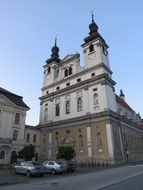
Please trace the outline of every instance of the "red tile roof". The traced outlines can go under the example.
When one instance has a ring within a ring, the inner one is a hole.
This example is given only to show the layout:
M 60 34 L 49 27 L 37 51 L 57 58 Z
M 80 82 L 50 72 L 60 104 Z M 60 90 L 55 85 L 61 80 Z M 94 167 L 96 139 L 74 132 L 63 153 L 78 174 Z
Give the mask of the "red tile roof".
M 117 104 L 118 104 L 127 109 L 130 111 L 134 112 L 134 110 L 123 100 L 120 96 L 116 95 L 116 100 Z

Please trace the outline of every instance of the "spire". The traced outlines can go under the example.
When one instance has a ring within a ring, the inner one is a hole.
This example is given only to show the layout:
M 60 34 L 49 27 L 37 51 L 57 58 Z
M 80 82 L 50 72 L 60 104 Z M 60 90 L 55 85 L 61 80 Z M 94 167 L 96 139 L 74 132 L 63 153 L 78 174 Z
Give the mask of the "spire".
M 59 63 L 60 62 L 59 53 L 59 47 L 57 45 L 57 34 L 55 37 L 55 41 L 54 45 L 51 50 L 52 54 L 51 53 L 51 58 L 47 60 L 46 59 L 46 63 L 51 63 L 49 62 L 55 61 Z
M 89 34 L 92 35 L 93 33 L 98 31 L 98 27 L 95 22 L 94 20 L 94 16 L 93 11 L 91 11 L 92 19 L 92 21 L 90 25 L 89 26 L 90 31 Z
M 94 15 L 92 10 L 91 12 L 91 23 L 89 25 L 89 34 L 85 39 L 84 37 L 84 42 L 85 42 L 82 46 L 86 44 L 87 43 L 89 43 L 93 41 L 93 40 L 100 39 L 108 49 L 108 46 L 105 41 L 99 33 L 98 30 L 98 26 L 95 22 L 94 19 Z

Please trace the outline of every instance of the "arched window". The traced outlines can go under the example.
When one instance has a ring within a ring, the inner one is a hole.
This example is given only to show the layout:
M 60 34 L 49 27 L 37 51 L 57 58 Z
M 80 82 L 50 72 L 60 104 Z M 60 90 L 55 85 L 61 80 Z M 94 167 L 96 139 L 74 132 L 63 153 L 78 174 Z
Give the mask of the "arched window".
M 97 146 L 100 147 L 102 146 L 102 137 L 100 132 L 98 132 L 96 136 L 97 140 Z
M 46 107 L 44 111 L 44 121 L 47 121 L 48 119 L 48 108 Z
M 81 97 L 80 96 L 77 100 L 77 111 L 79 112 L 83 110 L 83 102 Z
M 68 69 L 66 68 L 64 73 L 66 78 L 68 75 Z
M 48 75 L 51 71 L 51 67 L 48 67 Z
M 94 47 L 92 43 L 89 47 L 89 51 L 91 52 L 94 51 Z
M 55 115 L 58 116 L 60 115 L 60 104 L 56 104 L 55 111 Z
M 72 75 L 72 67 L 70 67 L 69 70 L 69 75 Z
M 15 115 L 15 119 L 14 123 L 17 124 L 21 123 L 20 122 L 20 113 L 16 113 Z
M 83 138 L 81 134 L 79 136 L 79 149 L 82 149 L 83 147 Z
M 66 104 L 66 114 L 69 114 L 70 112 L 70 101 L 67 101 Z
M 94 108 L 95 110 L 99 108 L 99 105 L 98 94 L 95 93 L 93 96 L 93 100 Z
M 4 159 L 5 155 L 5 151 L 1 151 L 0 154 L 0 159 Z

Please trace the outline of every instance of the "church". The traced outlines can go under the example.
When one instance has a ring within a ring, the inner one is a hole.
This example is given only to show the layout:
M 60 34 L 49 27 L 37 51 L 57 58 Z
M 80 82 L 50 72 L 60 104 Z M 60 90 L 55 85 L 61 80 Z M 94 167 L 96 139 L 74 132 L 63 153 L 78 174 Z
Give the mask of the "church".
M 107 162 L 110 164 L 115 164 L 126 163 L 126 161 L 135 161 L 143 159 L 143 123 L 141 117 L 129 106 L 125 100 L 125 96 L 122 89 L 119 96 L 115 92 L 115 86 L 116 82 L 112 79 L 112 72 L 108 57 L 108 46 L 106 42 L 99 32 L 97 24 L 96 24 L 92 14 L 92 19 L 89 25 L 89 34 L 85 37 L 82 45 L 83 51 L 83 55 L 77 54 L 68 54 L 65 58 L 61 59 L 59 55 L 59 48 L 56 41 L 51 51 L 52 53 L 50 58 L 46 60 L 45 65 L 44 65 L 42 94 L 40 98 L 40 121 L 37 127 L 40 131 L 41 136 L 39 154 L 39 160 L 55 159 L 57 154 L 58 146 L 72 146 L 76 153 L 76 157 L 74 158 L 78 163 L 89 162 Z M 84 60 L 84 66 L 81 66 L 80 60 L 80 56 L 83 56 Z

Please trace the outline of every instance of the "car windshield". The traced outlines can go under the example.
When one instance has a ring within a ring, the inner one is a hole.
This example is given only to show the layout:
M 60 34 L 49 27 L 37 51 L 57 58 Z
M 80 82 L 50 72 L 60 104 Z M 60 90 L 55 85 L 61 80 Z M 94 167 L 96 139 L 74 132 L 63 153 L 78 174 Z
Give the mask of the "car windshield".
M 42 164 L 38 162 L 33 162 L 31 163 L 35 166 L 42 166 Z

